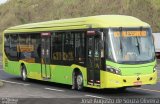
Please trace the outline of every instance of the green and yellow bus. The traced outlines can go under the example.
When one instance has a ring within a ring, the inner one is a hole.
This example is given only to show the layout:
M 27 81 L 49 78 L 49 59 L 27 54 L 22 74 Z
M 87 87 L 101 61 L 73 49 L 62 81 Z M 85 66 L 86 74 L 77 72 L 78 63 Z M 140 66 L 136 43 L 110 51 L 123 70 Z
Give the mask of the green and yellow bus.
M 71 85 L 73 89 L 81 90 L 85 87 L 95 88 L 99 89 L 110 88 L 120 88 L 133 87 L 150 84 L 156 84 L 157 78 L 157 71 L 155 67 L 156 65 L 155 52 L 152 35 L 152 31 L 150 25 L 134 17 L 122 15 L 99 15 L 97 16 L 93 16 L 69 19 L 58 20 L 36 23 L 26 24 L 9 28 L 4 31 L 3 36 L 3 68 L 5 72 L 16 75 L 21 76 L 24 81 L 28 79 L 27 78 Z

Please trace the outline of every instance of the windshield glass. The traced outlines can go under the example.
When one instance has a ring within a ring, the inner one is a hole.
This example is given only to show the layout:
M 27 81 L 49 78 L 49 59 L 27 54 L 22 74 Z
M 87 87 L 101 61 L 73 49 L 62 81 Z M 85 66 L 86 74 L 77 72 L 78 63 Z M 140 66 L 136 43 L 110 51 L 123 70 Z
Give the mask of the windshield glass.
M 109 41 L 108 54 L 108 58 L 115 61 L 115 62 L 122 63 L 141 63 L 150 61 L 154 60 L 155 55 L 154 50 L 154 46 L 153 42 L 151 29 L 128 29 L 124 28 L 122 29 L 109 29 Z

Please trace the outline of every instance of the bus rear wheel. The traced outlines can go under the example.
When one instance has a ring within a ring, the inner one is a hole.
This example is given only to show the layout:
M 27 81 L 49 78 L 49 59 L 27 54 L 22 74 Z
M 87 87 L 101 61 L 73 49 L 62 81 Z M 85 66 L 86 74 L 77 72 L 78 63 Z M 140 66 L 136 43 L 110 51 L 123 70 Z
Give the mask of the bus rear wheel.
M 27 81 L 27 71 L 25 66 L 23 64 L 21 67 L 21 77 L 23 81 Z

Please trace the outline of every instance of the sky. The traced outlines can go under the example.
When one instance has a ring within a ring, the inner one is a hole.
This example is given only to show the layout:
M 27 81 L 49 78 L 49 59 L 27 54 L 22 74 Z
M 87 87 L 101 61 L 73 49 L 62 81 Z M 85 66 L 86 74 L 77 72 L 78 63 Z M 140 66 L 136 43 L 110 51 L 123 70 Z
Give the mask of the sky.
M 8 0 L 0 0 L 0 4 L 4 3 Z

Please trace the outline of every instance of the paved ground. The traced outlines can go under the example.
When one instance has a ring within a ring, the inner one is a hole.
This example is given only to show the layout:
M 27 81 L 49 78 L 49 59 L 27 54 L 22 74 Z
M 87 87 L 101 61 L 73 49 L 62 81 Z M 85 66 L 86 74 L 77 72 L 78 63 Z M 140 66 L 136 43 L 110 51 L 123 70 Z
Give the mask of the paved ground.
M 60 84 L 46 82 L 34 80 L 30 80 L 27 82 L 23 82 L 20 77 L 15 76 L 11 75 L 8 74 L 3 71 L 1 65 L 0 66 L 0 78 L 3 82 L 4 83 L 3 87 L 0 87 L 0 98 L 4 98 L 2 99 L 0 99 L 0 104 L 1 104 L 1 100 L 6 100 L 5 98 L 7 97 L 12 98 L 22 98 L 22 99 L 18 99 L 18 102 L 23 103 L 28 104 L 32 102 L 39 104 L 46 102 L 48 102 L 45 104 L 49 104 L 53 102 L 56 103 L 75 104 L 75 102 L 78 103 L 93 103 L 93 99 L 98 98 L 107 99 L 115 97 L 118 98 L 152 98 L 159 97 L 160 99 L 160 82 L 159 82 L 155 85 L 149 85 L 143 86 L 139 88 L 128 88 L 126 91 L 122 92 L 118 91 L 118 90 L 108 89 L 102 90 L 90 89 L 86 89 L 86 90 L 81 92 L 79 91 L 71 90 L 71 86 Z M 7 99 L 7 102 L 8 101 L 17 100 L 15 99 Z M 158 70 L 160 70 L 160 66 L 158 66 Z M 39 98 L 37 99 L 30 99 L 32 98 Z M 31 98 L 29 99 L 23 99 L 24 98 Z M 160 73 L 157 74 L 160 76 Z M 43 99 L 42 98 L 46 98 L 48 99 Z M 53 98 L 51 99 L 49 99 L 47 98 L 49 98 Z M 157 62 L 160 63 L 160 61 Z

